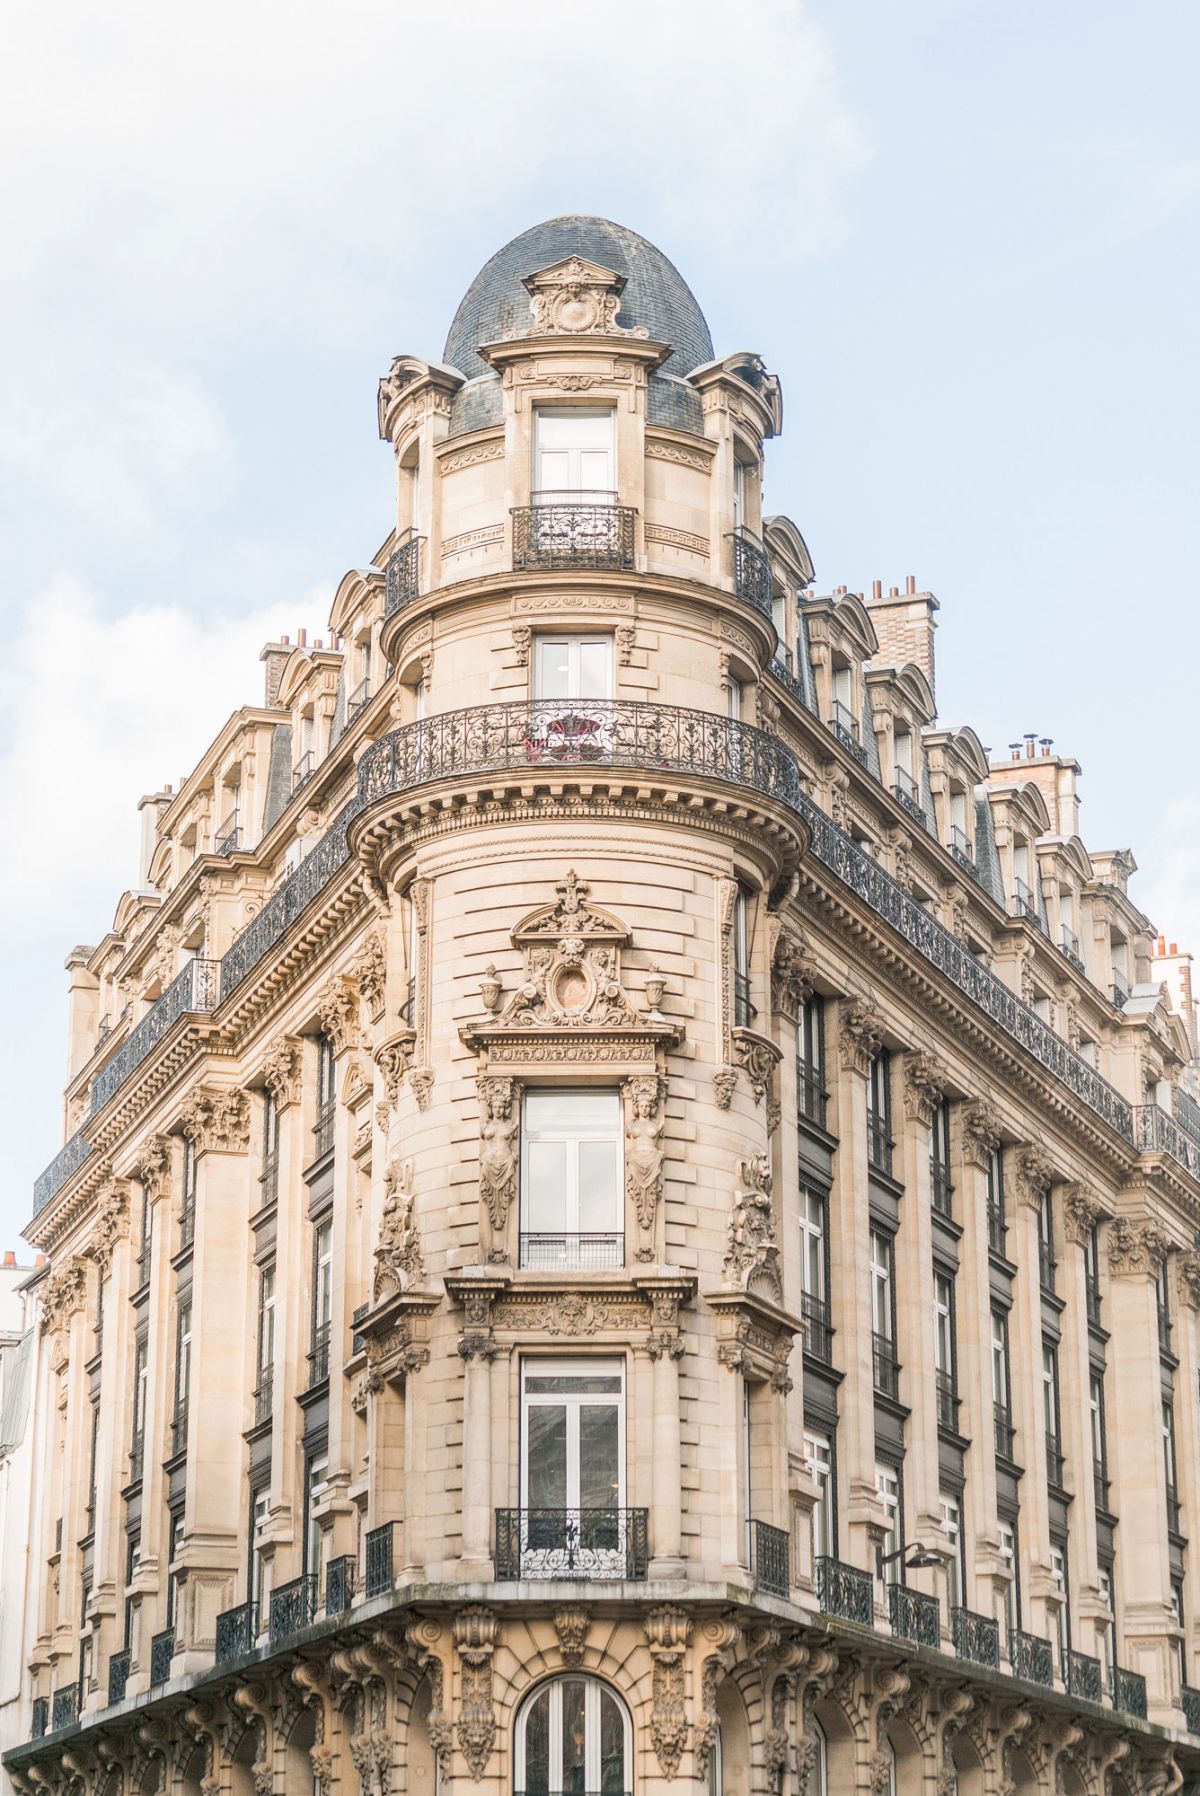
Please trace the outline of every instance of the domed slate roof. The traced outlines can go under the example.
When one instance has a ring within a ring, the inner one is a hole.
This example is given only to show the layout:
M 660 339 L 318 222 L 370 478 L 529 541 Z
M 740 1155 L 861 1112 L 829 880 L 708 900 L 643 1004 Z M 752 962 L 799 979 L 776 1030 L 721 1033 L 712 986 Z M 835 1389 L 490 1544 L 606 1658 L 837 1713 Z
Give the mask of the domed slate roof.
M 574 254 L 626 276 L 618 322 L 625 328 L 644 326 L 652 340 L 672 344 L 672 353 L 661 366 L 672 374 L 683 375 L 713 358 L 714 351 L 707 323 L 695 297 L 673 264 L 656 246 L 628 228 L 598 217 L 562 216 L 530 228 L 506 244 L 479 270 L 459 306 L 446 339 L 443 361 L 472 379 L 491 371 L 476 348 L 528 328 L 531 304 L 522 278 Z

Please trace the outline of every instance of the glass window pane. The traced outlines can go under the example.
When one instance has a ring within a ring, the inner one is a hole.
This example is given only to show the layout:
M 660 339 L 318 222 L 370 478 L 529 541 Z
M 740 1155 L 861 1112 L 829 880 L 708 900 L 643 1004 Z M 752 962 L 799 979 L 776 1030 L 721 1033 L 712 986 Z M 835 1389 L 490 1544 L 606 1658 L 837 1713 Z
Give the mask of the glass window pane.
M 619 1504 L 619 1435 L 617 1406 L 612 1404 L 588 1404 L 580 1409 L 580 1508 L 604 1508 Z
M 524 1775 L 524 1788 L 529 1796 L 548 1796 L 550 1787 L 549 1738 L 549 1715 L 551 1690 L 548 1685 L 536 1698 L 527 1711 L 524 1735 L 525 1760 Z
M 570 485 L 570 460 L 568 452 L 564 450 L 553 450 L 543 447 L 539 457 L 538 491 L 567 491 Z
M 567 1496 L 566 1474 L 567 1432 L 565 1406 L 543 1404 L 530 1407 L 526 1413 L 527 1449 L 527 1501 L 530 1508 L 561 1508 L 566 1506 Z
M 620 1375 L 573 1376 L 568 1374 L 544 1375 L 527 1374 L 525 1388 L 528 1393 L 585 1395 L 607 1393 L 619 1393 L 621 1389 Z
M 568 1796 L 583 1796 L 587 1790 L 586 1771 L 586 1743 L 585 1686 L 583 1679 L 564 1679 L 561 1684 L 562 1702 L 562 1777 L 561 1790 Z
M 569 643 L 564 639 L 539 639 L 536 645 L 536 696 L 540 698 L 560 698 L 569 696 L 570 690 L 569 661 Z
M 611 696 L 610 649 L 608 641 L 582 641 L 579 645 L 579 697 L 605 699 Z
M 600 1796 L 620 1796 L 624 1789 L 624 1721 L 617 1701 L 607 1690 L 600 1689 Z
M 531 1233 L 562 1231 L 565 1227 L 566 1165 L 566 1145 L 557 1142 L 531 1141 L 527 1147 L 526 1161 L 527 1181 L 525 1229 Z
M 617 1149 L 616 1142 L 583 1141 L 579 1144 L 578 1177 L 578 1229 L 583 1232 L 611 1232 L 619 1228 Z

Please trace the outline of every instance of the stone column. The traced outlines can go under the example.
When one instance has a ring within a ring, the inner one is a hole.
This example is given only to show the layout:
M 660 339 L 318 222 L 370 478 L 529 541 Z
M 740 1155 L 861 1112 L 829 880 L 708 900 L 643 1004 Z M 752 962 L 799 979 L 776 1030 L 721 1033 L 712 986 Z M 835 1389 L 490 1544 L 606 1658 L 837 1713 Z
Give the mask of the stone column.
M 1016 1455 L 1025 1472 L 1021 1487 L 1021 1544 L 1031 1571 L 1023 1586 L 1029 1612 L 1023 1617 L 1025 1627 L 1036 1634 L 1053 1637 L 1048 1607 L 1056 1592 L 1051 1578 L 1045 1418 L 1042 1384 L 1043 1338 L 1039 1252 L 1039 1216 L 1043 1195 L 1052 1178 L 1052 1168 L 1040 1150 L 1028 1144 L 1012 1150 L 1007 1188 L 1013 1200 L 1009 1208 L 1008 1256 L 1018 1267 L 1009 1326 L 1009 1354 L 1011 1393 L 1016 1435 Z
M 946 1085 L 946 1071 L 931 1055 L 910 1051 L 904 1056 L 904 1124 L 901 1148 L 901 1174 L 905 1189 L 895 1247 L 898 1351 L 902 1372 L 902 1395 L 912 1415 L 904 1470 L 906 1539 L 936 1546 L 940 1538 L 937 1396 L 934 1357 L 933 1270 L 929 1130 Z M 921 1585 L 929 1575 L 917 1573 L 915 1581 Z
M 1000 1145 L 999 1118 L 991 1103 L 981 1100 L 963 1105 L 960 1122 L 961 1154 L 957 1170 L 961 1201 L 957 1213 L 963 1229 L 956 1292 L 956 1316 L 961 1432 L 972 1441 L 962 1523 L 967 1545 L 968 1605 L 987 1615 L 1002 1617 L 1009 1576 L 1000 1554 L 997 1529 L 994 1398 L 991 1353 L 991 1297 L 987 1211 L 987 1173 L 992 1154 Z
M 1091 1435 L 1090 1390 L 1091 1366 L 1089 1347 L 1084 1250 L 1092 1229 L 1102 1215 L 1098 1203 L 1076 1183 L 1063 1187 L 1061 1217 L 1065 1251 L 1058 1270 L 1058 1293 L 1065 1301 L 1059 1357 L 1061 1426 L 1069 1486 L 1074 1496 L 1071 1513 L 1070 1552 L 1070 1584 L 1074 1614 L 1095 1613 L 1099 1601 L 1094 1463 Z
M 682 1292 L 678 1284 L 652 1285 L 637 1279 L 637 1283 L 651 1302 L 654 1320 L 646 1346 L 653 1366 L 651 1481 L 652 1510 L 650 1532 L 655 1551 L 648 1567 L 651 1578 L 682 1578 L 685 1570 L 682 1549 L 682 1455 L 679 1365 L 685 1351 L 679 1315 Z
M 464 1320 L 457 1348 L 463 1363 L 462 1506 L 460 1577 L 470 1581 L 490 1581 L 494 1576 L 491 1543 L 493 1473 L 492 1366 L 496 1353 L 492 1324 L 492 1304 L 500 1281 L 463 1278 L 453 1281 L 453 1294 L 463 1304 Z
M 1178 1388 L 1183 1398 L 1176 1406 L 1177 1459 L 1183 1473 L 1179 1481 L 1182 1506 L 1180 1530 L 1191 1541 L 1200 1541 L 1200 1484 L 1193 1472 L 1200 1464 L 1200 1416 L 1189 1394 L 1196 1391 L 1200 1377 L 1200 1254 L 1188 1249 L 1176 1255 L 1176 1311 L 1174 1344 L 1179 1361 Z M 1200 1686 L 1200 1662 L 1197 1657 L 1200 1634 L 1200 1581 L 1187 1555 L 1184 1562 L 1188 1572 L 1185 1584 L 1185 1634 L 1190 1686 Z

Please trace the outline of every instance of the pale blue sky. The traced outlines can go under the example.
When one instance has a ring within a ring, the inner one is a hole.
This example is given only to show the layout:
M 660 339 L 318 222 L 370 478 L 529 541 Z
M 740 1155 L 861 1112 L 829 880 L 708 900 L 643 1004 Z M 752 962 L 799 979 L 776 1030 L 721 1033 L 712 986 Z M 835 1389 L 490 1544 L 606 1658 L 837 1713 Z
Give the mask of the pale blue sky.
M 345 0 L 336 10 L 218 0 L 188 17 L 141 0 L 105 12 L 71 1 L 26 12 L 0 76 L 0 230 L 8 247 L 0 290 L 0 515 L 6 655 L 0 667 L 0 801 L 9 875 L 0 894 L 9 1021 L 0 1050 L 11 1118 L 0 1145 L 0 1249 L 29 1217 L 31 1179 L 57 1148 L 67 949 L 100 939 L 133 872 L 136 796 L 182 773 L 234 704 L 259 692 L 258 645 L 274 627 L 321 626 L 343 569 L 368 558 L 389 527 L 389 459 L 374 430 L 374 383 L 396 351 L 438 357 L 453 307 L 480 263 L 518 229 L 561 211 L 601 212 L 650 235 L 678 264 L 706 309 L 718 350 L 757 349 L 784 382 L 785 435 L 768 462 L 767 505 L 795 517 L 826 587 L 916 576 L 940 597 L 940 714 L 998 746 L 1033 728 L 1082 761 L 1085 841 L 1132 847 L 1142 867 L 1133 892 L 1163 931 L 1200 949 L 1200 804 L 1195 781 L 1197 378 L 1195 334 L 1200 152 L 1195 91 L 1200 15 L 1192 5 L 833 0 L 647 0 L 627 19 L 539 0 L 505 9 Z

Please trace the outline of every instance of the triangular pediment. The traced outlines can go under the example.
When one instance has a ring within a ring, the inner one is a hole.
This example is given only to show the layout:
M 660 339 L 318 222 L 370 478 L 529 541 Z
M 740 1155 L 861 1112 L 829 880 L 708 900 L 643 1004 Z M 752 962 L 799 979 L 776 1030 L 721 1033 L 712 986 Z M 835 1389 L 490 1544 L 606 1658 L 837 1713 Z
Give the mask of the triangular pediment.
M 531 294 L 539 289 L 576 285 L 582 287 L 599 287 L 621 294 L 626 284 L 626 277 L 618 272 L 577 256 L 571 256 L 558 261 L 523 277 L 523 284 Z

